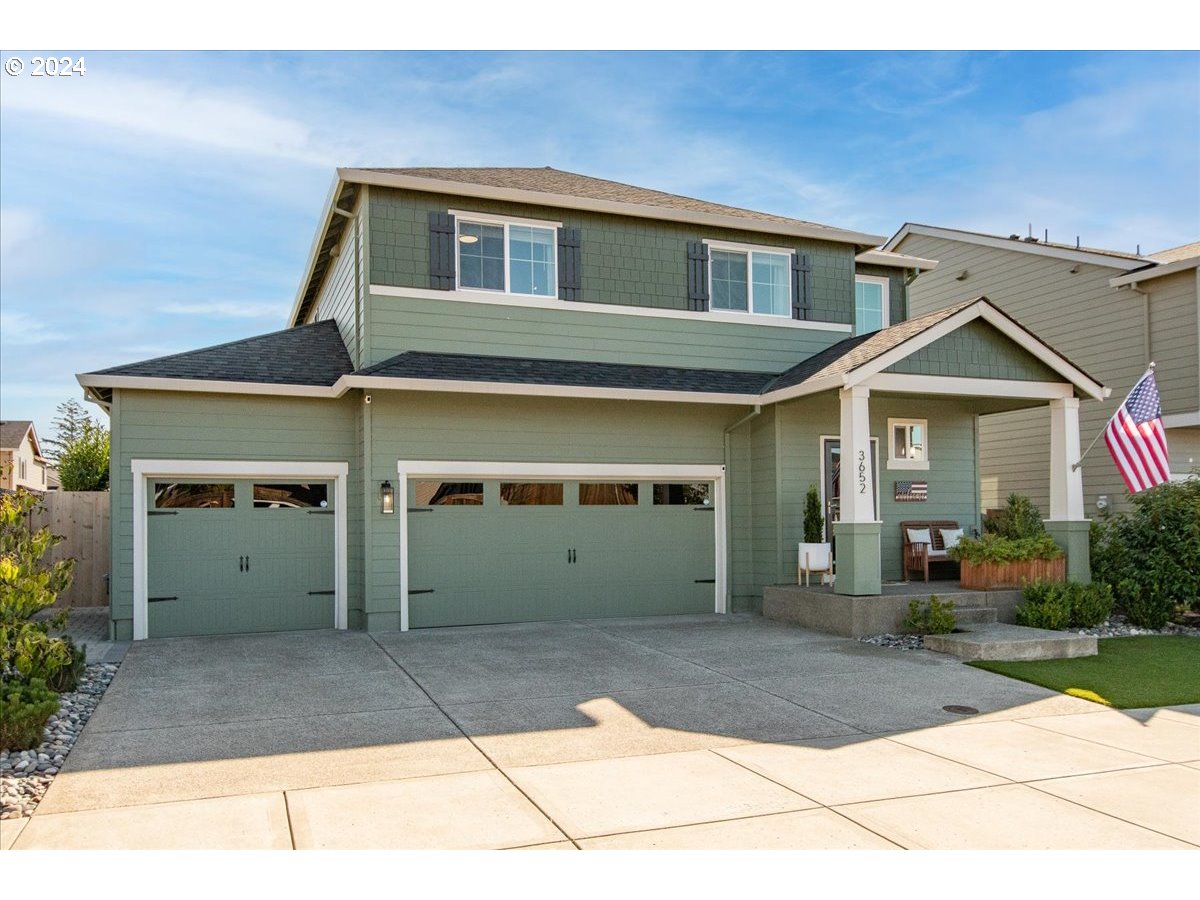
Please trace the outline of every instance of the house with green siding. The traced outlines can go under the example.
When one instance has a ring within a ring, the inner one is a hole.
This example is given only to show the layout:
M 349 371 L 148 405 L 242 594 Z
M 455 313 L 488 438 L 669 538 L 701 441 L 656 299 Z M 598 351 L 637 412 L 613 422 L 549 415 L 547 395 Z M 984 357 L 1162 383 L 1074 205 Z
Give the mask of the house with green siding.
M 111 415 L 112 629 L 118 639 L 335 627 L 375 631 L 591 617 L 711 613 L 759 609 L 765 586 L 795 582 L 805 493 L 817 486 L 836 555 L 836 592 L 870 598 L 901 578 L 901 520 L 951 520 L 967 531 L 980 527 L 979 420 L 982 415 L 1045 407 L 1055 435 L 1039 464 L 1049 479 L 1048 528 L 1067 550 L 1071 574 L 1087 578 L 1087 526 L 1078 471 L 1080 406 L 1106 397 L 1105 387 L 1012 316 L 971 292 L 925 315 L 911 315 L 910 291 L 938 265 L 937 259 L 877 249 L 882 237 L 545 168 L 340 169 L 326 200 L 289 319 L 278 332 L 77 376 L 87 395 Z

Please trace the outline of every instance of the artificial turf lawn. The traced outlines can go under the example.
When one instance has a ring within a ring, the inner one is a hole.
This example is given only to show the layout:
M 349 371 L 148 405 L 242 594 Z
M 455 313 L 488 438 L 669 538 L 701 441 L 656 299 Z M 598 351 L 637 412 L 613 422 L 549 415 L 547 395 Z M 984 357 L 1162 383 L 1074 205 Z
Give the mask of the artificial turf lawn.
M 970 662 L 973 666 L 1076 696 L 1124 709 L 1177 705 L 1200 702 L 1200 638 L 1176 635 L 1151 635 L 1131 637 L 1099 639 L 1097 656 L 1055 660 L 1010 662 L 998 661 Z

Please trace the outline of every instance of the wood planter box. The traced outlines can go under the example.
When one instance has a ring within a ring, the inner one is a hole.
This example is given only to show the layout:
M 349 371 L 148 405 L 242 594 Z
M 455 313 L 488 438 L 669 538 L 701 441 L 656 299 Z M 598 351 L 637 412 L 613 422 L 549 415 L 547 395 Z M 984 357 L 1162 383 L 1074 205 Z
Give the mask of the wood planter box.
M 963 589 L 988 590 L 1006 588 L 1021 588 L 1027 582 L 1042 581 L 1065 582 L 1065 556 L 1052 560 L 1038 559 L 1000 563 L 976 563 L 965 560 L 961 562 L 960 584 Z

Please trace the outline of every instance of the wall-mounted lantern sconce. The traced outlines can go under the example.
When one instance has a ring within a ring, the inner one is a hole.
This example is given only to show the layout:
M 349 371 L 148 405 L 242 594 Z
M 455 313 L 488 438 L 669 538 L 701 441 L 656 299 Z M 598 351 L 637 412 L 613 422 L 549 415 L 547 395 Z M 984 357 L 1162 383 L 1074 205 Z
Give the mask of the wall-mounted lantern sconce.
M 393 487 L 389 481 L 385 481 L 381 484 L 380 491 L 380 510 L 382 514 L 395 514 L 395 492 Z

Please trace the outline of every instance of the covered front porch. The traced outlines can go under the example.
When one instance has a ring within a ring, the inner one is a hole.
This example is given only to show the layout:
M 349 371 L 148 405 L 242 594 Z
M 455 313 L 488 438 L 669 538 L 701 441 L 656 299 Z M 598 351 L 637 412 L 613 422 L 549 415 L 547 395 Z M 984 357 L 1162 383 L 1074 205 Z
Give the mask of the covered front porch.
M 825 600 L 799 623 L 818 628 L 821 617 L 837 622 L 836 634 L 878 633 L 896 627 L 912 596 L 955 595 L 960 609 L 993 608 L 1005 622 L 1019 592 L 980 597 L 951 581 L 906 584 L 910 569 L 900 555 L 904 526 L 914 522 L 971 535 L 980 531 L 977 416 L 1036 406 L 1049 407 L 1053 437 L 1048 459 L 1051 493 L 1045 529 L 1065 551 L 1067 578 L 1089 581 L 1088 536 L 1080 469 L 1079 403 L 1104 397 L 1107 390 L 1019 324 L 982 298 L 839 345 L 814 359 L 777 408 L 783 455 L 820 453 L 824 539 L 832 544 L 836 571 L 832 584 L 800 591 L 805 597 Z M 789 475 L 782 466 L 781 501 L 800 505 L 802 485 Z M 801 422 L 824 419 L 837 427 L 825 429 L 815 449 Z M 782 570 L 774 586 L 765 587 L 764 612 L 781 589 L 797 595 L 797 589 L 780 585 L 791 576 Z M 796 531 L 784 528 L 782 551 L 795 558 L 796 546 L 786 540 Z

